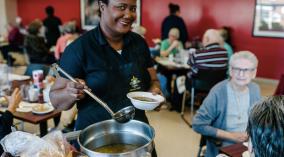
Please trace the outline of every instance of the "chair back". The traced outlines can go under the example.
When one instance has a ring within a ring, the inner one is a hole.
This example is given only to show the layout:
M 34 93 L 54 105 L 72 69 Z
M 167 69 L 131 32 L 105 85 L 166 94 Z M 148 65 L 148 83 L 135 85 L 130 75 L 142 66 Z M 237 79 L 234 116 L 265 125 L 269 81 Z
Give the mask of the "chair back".
M 284 95 L 284 74 L 282 74 L 279 81 L 277 88 L 274 94 L 275 95 Z
M 192 81 L 192 86 L 195 90 L 207 92 L 216 84 L 221 81 L 225 79 L 227 76 L 226 71 L 227 73 L 227 69 L 216 70 L 214 69 L 199 69 L 197 75 L 193 76 Z
M 47 65 L 41 64 L 29 64 L 27 67 L 27 68 L 24 75 L 27 75 L 32 77 L 32 72 L 35 70 L 43 70 L 44 76 L 48 76 L 47 75 L 49 72 L 49 67 Z

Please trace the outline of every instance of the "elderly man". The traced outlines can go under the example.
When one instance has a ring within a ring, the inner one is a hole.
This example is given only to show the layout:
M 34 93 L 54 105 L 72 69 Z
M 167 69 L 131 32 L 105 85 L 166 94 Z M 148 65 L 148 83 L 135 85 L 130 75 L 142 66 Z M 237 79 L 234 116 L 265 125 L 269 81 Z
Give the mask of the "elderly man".
M 252 110 L 249 117 L 247 132 L 249 137 L 249 151 L 251 157 L 280 157 L 284 156 L 284 141 L 283 143 L 284 135 L 284 118 L 283 120 L 284 114 L 284 96 L 274 96 L 269 98 L 257 104 Z
M 171 55 L 173 56 L 177 54 L 181 48 L 182 49 L 183 49 L 183 45 L 182 44 L 179 40 L 180 34 L 179 30 L 177 28 L 173 28 L 169 31 L 168 38 L 162 41 L 161 44 L 160 55 L 164 57 L 167 57 Z
M 202 41 L 204 48 L 193 53 L 188 62 L 188 63 L 191 67 L 191 72 L 189 73 L 189 77 L 192 75 L 197 74 L 199 69 L 214 69 L 218 70 L 225 69 L 227 68 L 228 58 L 227 53 L 225 49 L 221 47 L 223 44 L 223 40 L 217 30 L 213 29 L 209 29 L 204 33 Z
M 229 63 L 230 65 L 229 71 L 230 75 L 229 79 L 222 81 L 217 84 L 212 88 L 194 117 L 192 127 L 196 132 L 208 137 L 206 144 L 207 146 L 206 153 L 206 157 L 215 157 L 218 153 L 218 149 L 215 143 L 216 139 L 221 140 L 223 147 L 234 143 L 246 141 L 248 139 L 247 135 L 245 131 L 247 126 L 248 116 L 251 109 L 255 103 L 261 98 L 259 86 L 251 81 L 256 76 L 258 61 L 255 55 L 248 51 L 242 51 L 234 54 L 231 58 Z

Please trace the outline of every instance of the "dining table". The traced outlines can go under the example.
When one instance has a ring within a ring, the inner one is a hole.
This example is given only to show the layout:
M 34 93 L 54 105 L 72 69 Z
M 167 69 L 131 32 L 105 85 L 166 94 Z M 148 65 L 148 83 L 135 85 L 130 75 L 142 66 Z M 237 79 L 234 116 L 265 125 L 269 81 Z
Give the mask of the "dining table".
M 155 59 L 154 60 L 157 65 L 157 72 L 163 75 L 167 78 L 167 82 L 166 87 L 170 95 L 169 94 L 169 98 L 166 99 L 171 103 L 172 107 L 171 110 L 176 110 L 177 112 L 181 112 L 181 108 L 182 104 L 183 93 L 178 93 L 177 86 L 174 82 L 176 81 L 176 77 L 177 78 L 180 76 L 186 76 L 186 75 L 190 69 L 190 66 L 187 64 L 181 62 L 177 62 L 175 59 L 171 60 L 170 58 L 166 57 L 155 57 Z
M 47 134 L 48 132 L 48 120 L 56 117 L 60 116 L 61 112 L 61 110 L 54 109 L 52 112 L 50 112 L 42 114 L 36 114 L 31 111 L 26 112 L 20 111 L 19 110 L 12 114 L 15 116 L 13 117 L 24 122 L 27 122 L 32 124 L 39 125 L 40 135 L 41 137 Z M 8 73 L 8 79 L 10 83 L 11 92 L 16 87 L 20 88 L 20 86 L 25 84 L 29 85 L 32 80 L 32 79 L 30 76 Z M 22 101 L 19 106 L 21 106 L 21 104 L 25 104 L 27 106 L 31 106 L 36 103 L 34 102 Z M 4 113 L 6 111 L 7 107 L 1 107 L 0 105 L 0 113 Z
M 56 117 L 60 116 L 61 112 L 61 110 L 54 109 L 52 112 L 44 114 L 34 114 L 34 113 L 30 111 L 31 112 L 21 112 L 15 111 L 17 112 L 13 113 L 14 118 L 19 119 L 17 120 L 22 120 L 24 122 L 28 122 L 32 124 L 39 125 L 40 133 L 40 137 L 42 137 L 48 133 L 48 120 L 53 118 Z M 0 113 L 4 113 L 5 112 L 7 108 L 5 107 L 0 107 Z

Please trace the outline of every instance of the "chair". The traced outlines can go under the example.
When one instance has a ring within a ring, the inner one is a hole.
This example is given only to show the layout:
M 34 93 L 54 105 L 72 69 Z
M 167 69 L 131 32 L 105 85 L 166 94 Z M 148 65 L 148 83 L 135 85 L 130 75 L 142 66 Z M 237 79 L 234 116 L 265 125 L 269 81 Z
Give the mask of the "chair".
M 284 95 L 284 74 L 282 74 L 279 81 L 277 88 L 274 94 L 275 95 Z
M 226 71 L 227 73 L 227 69 L 217 70 L 213 69 L 205 70 L 200 69 L 197 74 L 197 75 L 192 77 L 190 80 L 188 79 L 190 85 L 191 97 L 190 108 L 190 112 L 191 120 L 193 117 L 194 103 L 195 97 L 198 93 L 202 93 L 204 98 L 205 97 L 206 97 L 212 87 L 217 83 L 225 79 L 227 76 Z M 186 120 L 184 116 L 185 106 L 186 96 L 186 92 L 184 92 L 182 103 L 181 116 L 184 121 L 191 127 L 191 126 L 190 122 Z
M 49 72 L 49 67 L 47 65 L 41 64 L 29 64 L 27 67 L 27 68 L 24 75 L 27 75 L 32 77 L 32 72 L 35 70 L 43 70 L 44 76 L 48 76 L 47 75 Z
M 205 146 L 206 146 L 206 137 L 202 135 L 201 134 L 201 139 L 200 140 L 198 154 L 197 152 L 197 157 L 201 157 L 202 148 Z

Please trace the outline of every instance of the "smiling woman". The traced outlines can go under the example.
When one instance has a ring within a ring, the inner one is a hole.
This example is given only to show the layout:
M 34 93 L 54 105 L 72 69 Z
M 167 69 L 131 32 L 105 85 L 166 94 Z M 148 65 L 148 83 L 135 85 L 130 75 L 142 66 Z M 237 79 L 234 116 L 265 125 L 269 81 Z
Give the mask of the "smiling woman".
M 81 3 L 81 20 L 82 28 L 86 30 L 89 30 L 95 27 L 99 24 L 100 18 L 99 1 L 100 0 L 81 0 L 80 5 Z M 136 7 L 131 9 L 137 10 L 134 12 L 136 12 L 137 18 L 134 24 L 135 25 L 140 25 L 141 19 L 141 0 L 136 0 Z M 103 2 L 109 2 L 103 0 Z
M 246 133 L 246 128 L 248 120 L 248 114 L 250 113 L 250 109 L 254 106 L 256 102 L 260 100 L 260 91 L 259 86 L 251 81 L 255 76 L 257 69 L 258 61 L 254 54 L 248 51 L 241 51 L 233 54 L 230 60 L 230 79 L 222 81 L 213 87 L 203 102 L 200 108 L 197 113 L 194 117 L 192 126 L 195 131 L 205 136 L 208 136 L 214 140 L 207 141 L 206 157 L 215 157 L 218 153 L 218 149 L 214 141 L 221 141 L 223 146 L 231 145 L 232 144 L 246 141 L 248 137 Z
M 50 96 L 52 104 L 57 108 L 66 109 L 71 108 L 77 101 L 78 113 L 78 117 L 75 126 L 75 130 L 81 130 L 94 123 L 103 121 L 111 118 L 107 112 L 90 98 L 84 96 L 84 89 L 89 88 L 107 104 L 115 112 L 121 109 L 130 106 L 134 106 L 126 96 L 130 91 L 148 91 L 157 94 L 161 94 L 159 84 L 146 41 L 138 34 L 131 32 L 131 28 L 136 18 L 136 0 L 99 0 L 98 4 L 99 8 L 100 22 L 96 28 L 85 33 L 69 45 L 65 50 L 59 64 L 61 68 L 73 77 L 79 79 L 81 83 L 75 83 L 64 78 L 57 78 L 54 85 L 51 89 Z M 143 110 L 136 110 L 134 119 L 148 123 L 148 120 Z M 154 150 L 152 156 L 155 157 L 156 154 Z

